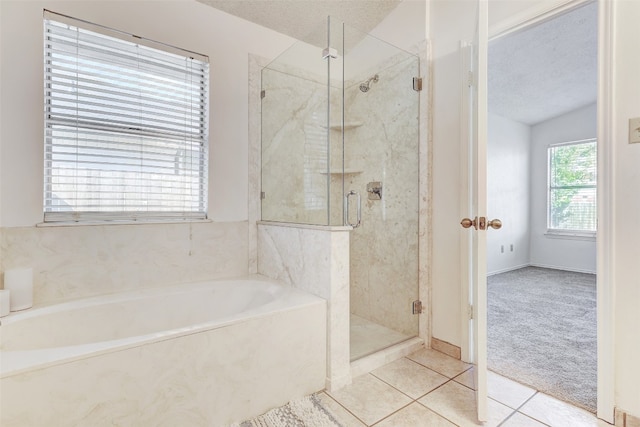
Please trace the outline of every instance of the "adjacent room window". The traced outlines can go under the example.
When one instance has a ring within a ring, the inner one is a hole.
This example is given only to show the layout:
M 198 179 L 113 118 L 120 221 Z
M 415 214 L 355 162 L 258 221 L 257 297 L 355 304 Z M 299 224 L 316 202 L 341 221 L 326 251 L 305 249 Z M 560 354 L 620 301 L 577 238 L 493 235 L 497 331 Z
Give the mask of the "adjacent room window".
M 596 207 L 597 161 L 597 148 L 595 139 L 549 146 L 548 150 L 549 170 L 548 205 L 548 227 L 550 232 L 561 232 L 593 234 L 596 230 L 597 211 Z
M 207 199 L 208 119 L 209 66 L 208 57 L 45 11 L 44 30 L 45 111 L 44 222 L 70 221 L 206 219 Z

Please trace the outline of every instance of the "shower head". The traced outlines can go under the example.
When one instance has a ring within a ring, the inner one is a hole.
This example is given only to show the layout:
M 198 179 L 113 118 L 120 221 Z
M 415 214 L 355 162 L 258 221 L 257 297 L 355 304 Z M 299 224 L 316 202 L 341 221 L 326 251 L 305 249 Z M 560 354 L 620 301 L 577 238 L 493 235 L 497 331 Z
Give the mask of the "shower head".
M 367 80 L 364 82 L 360 84 L 359 89 L 364 93 L 369 91 L 372 82 L 377 83 L 379 79 L 379 75 L 375 73 L 375 75 L 371 77 Z
M 368 81 L 360 84 L 359 88 L 361 92 L 365 93 L 366 92 L 370 89 L 369 83 Z

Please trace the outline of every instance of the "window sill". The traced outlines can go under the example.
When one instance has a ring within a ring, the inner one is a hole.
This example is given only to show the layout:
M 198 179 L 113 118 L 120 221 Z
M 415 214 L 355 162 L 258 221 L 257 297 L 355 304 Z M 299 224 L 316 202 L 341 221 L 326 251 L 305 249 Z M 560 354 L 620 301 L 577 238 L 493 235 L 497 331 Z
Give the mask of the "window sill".
M 566 231 L 550 230 L 546 230 L 545 237 L 556 239 L 576 240 L 589 241 L 596 241 L 596 232 L 576 232 Z
M 69 221 L 47 222 L 37 223 L 35 227 L 65 227 L 88 226 L 99 226 L 122 225 L 148 225 L 169 224 L 173 225 L 177 224 L 196 223 L 211 223 L 214 221 L 210 219 L 170 219 L 164 220 L 154 219 L 152 220 L 125 220 L 81 221 Z

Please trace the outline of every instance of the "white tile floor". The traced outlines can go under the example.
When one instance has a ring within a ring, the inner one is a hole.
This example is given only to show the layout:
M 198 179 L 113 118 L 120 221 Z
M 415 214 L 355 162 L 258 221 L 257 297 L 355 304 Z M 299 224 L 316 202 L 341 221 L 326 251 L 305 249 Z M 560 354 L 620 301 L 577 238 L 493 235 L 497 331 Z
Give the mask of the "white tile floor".
M 473 367 L 434 350 L 424 349 L 384 366 L 368 374 L 355 378 L 352 384 L 338 391 L 321 393 L 321 399 L 345 427 L 361 427 L 368 426 L 385 427 L 478 426 L 476 419 L 475 396 L 473 388 Z M 598 420 L 593 414 L 565 403 L 489 371 L 488 382 L 489 398 L 489 420 L 483 426 L 528 427 L 610 427 L 608 423 Z

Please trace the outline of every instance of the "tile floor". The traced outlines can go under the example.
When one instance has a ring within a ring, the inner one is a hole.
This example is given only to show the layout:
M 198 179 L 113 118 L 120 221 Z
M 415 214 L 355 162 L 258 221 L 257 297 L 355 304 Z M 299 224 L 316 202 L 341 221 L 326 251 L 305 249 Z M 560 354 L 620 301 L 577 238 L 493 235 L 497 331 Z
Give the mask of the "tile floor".
M 322 392 L 320 398 L 334 413 L 345 427 L 362 427 L 367 426 L 386 427 L 477 426 L 472 366 L 431 349 L 424 349 L 354 379 L 352 384 L 336 392 Z M 565 403 L 489 371 L 488 381 L 489 401 L 489 420 L 483 426 L 528 427 L 611 427 L 608 423 L 596 419 L 593 414 Z

